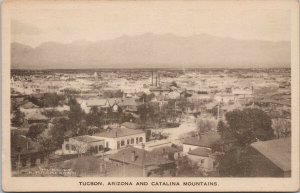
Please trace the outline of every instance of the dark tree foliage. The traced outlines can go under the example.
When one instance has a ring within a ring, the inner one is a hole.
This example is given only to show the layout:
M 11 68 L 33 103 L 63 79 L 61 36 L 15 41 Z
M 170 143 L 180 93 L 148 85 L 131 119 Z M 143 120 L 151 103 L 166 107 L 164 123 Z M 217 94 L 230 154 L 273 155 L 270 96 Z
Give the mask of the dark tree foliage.
M 263 111 L 259 109 L 253 108 L 255 109 L 247 108 L 249 109 L 239 110 L 235 110 L 226 114 L 226 119 L 228 126 L 226 133 L 227 132 L 231 133 L 236 139 L 239 145 L 244 146 L 246 146 L 258 140 L 263 140 L 261 141 L 269 140 L 274 138 L 273 130 L 271 126 L 272 122 L 269 116 Z
M 55 107 L 63 103 L 62 102 L 64 99 L 65 101 L 65 96 L 63 95 L 59 95 L 56 93 L 47 93 L 44 95 L 43 104 L 44 102 L 43 106 L 46 107 Z
M 69 119 L 68 123 L 69 122 L 68 128 L 71 128 L 76 133 L 80 122 L 84 119 L 85 119 L 85 114 L 83 110 L 82 111 L 80 104 L 75 100 L 77 99 L 72 98 L 69 100 L 70 112 L 68 114 Z
M 247 176 L 249 172 L 249 165 L 250 159 L 248 151 L 250 144 L 258 140 L 262 140 L 263 141 L 273 139 L 274 137 L 273 131 L 271 127 L 271 119 L 266 113 L 259 109 L 246 109 L 242 110 L 235 110 L 226 114 L 227 125 L 222 124 L 224 123 L 219 122 L 218 126 L 218 130 L 221 134 L 221 140 L 219 143 L 219 147 L 214 148 L 223 151 L 222 155 L 218 157 L 219 165 L 219 172 L 221 176 Z
M 24 121 L 24 114 L 23 114 L 15 103 L 12 103 L 12 107 L 10 108 L 12 108 L 13 118 L 12 117 L 11 122 L 12 126 L 18 127 L 22 125 Z
M 103 96 L 106 98 L 119 98 L 123 97 L 123 92 L 120 90 L 107 90 L 103 91 Z
M 54 120 L 52 129 L 50 131 L 51 136 L 55 146 L 59 148 L 60 148 L 64 141 L 64 135 L 66 131 L 70 130 L 69 121 L 67 119 L 63 118 L 59 118 Z
M 28 131 L 27 136 L 34 140 L 38 137 L 38 135 L 42 133 L 46 128 L 47 130 L 47 125 L 43 123 L 36 123 L 38 124 L 34 124 L 30 126 Z
M 104 113 L 99 110 L 98 109 L 97 107 L 93 107 L 89 110 L 91 111 L 86 115 L 86 119 L 87 125 L 92 126 L 100 127 L 103 123 L 104 125 Z

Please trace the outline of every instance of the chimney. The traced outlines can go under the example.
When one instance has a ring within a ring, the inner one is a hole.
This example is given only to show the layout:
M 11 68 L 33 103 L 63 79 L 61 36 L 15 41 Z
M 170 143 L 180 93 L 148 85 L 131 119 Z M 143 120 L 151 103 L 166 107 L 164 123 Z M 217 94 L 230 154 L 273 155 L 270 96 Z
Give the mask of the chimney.
M 152 72 L 152 87 L 153 85 L 153 70 Z
M 135 150 L 132 150 L 131 154 L 131 158 L 132 162 L 135 162 L 136 160 L 136 154 Z
M 26 150 L 29 151 L 29 142 L 30 141 L 26 140 Z

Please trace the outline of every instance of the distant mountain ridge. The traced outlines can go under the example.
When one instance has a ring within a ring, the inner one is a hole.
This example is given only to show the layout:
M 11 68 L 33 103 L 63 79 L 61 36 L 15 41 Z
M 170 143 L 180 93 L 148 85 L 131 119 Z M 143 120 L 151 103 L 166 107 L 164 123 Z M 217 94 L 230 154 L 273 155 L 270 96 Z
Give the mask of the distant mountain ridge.
M 291 49 L 291 43 L 287 41 L 276 42 L 255 40 L 239 40 L 231 38 L 218 37 L 206 34 L 194 35 L 185 37 L 172 34 L 157 34 L 147 33 L 142 35 L 132 36 L 124 35 L 116 39 L 99 41 L 98 42 L 78 41 L 66 44 L 55 42 L 46 42 L 34 48 L 18 43 L 11 43 L 11 64 L 13 69 L 53 69 L 96 68 L 161 68 L 159 67 L 168 68 L 176 68 L 187 67 L 191 68 L 212 67 L 233 67 L 237 68 L 250 67 L 290 67 Z

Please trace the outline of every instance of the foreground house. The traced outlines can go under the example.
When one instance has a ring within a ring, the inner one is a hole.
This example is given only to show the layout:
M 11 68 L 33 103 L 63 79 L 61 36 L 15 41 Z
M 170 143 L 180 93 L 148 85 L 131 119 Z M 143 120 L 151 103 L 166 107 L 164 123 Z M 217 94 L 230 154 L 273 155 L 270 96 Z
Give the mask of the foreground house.
M 284 138 L 266 141 L 261 141 L 252 143 L 250 148 L 251 156 L 250 172 L 250 176 L 261 177 L 291 177 L 291 137 L 288 138 Z
M 160 154 L 152 152 L 147 151 L 143 149 L 135 148 L 131 146 L 121 150 L 117 153 L 109 156 L 109 160 L 115 163 L 123 166 L 116 171 L 111 171 L 111 176 L 121 176 L 123 175 L 127 177 L 130 176 L 145 176 L 143 177 L 152 176 L 171 176 L 175 174 L 175 166 L 176 168 L 175 162 L 164 157 Z
M 183 154 L 194 163 L 198 165 L 202 170 L 208 172 L 215 171 L 217 166 L 214 155 L 212 149 L 213 145 L 220 139 L 220 135 L 216 132 L 214 131 L 210 131 L 200 136 L 188 138 L 184 140 L 183 145 Z
M 114 150 L 120 149 L 130 145 L 134 146 L 135 145 L 140 145 L 144 143 L 145 143 L 146 139 L 145 132 L 141 130 L 130 129 L 123 127 L 112 127 L 112 126 L 108 128 L 107 127 L 106 131 L 94 134 L 93 137 L 95 137 L 98 139 L 103 139 L 105 142 L 105 148 L 108 148 Z
M 104 147 L 105 143 L 103 139 L 101 139 L 87 135 L 82 135 L 84 136 L 79 136 L 70 138 L 64 141 L 64 142 L 62 145 L 62 154 L 83 154 L 89 152 L 87 151 L 92 151 L 92 153 L 96 153 L 104 151 Z

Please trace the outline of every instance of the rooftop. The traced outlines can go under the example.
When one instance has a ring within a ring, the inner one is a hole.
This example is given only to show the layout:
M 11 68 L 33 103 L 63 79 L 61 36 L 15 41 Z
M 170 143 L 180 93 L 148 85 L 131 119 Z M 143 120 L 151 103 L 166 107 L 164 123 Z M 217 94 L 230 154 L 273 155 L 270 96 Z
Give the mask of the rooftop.
M 98 139 L 94 137 L 88 135 L 85 135 L 81 136 L 73 137 L 72 139 L 83 142 L 88 143 L 90 143 L 100 141 L 105 141 L 102 139 Z
M 131 146 L 128 147 L 122 150 L 115 154 L 110 155 L 109 158 L 111 160 L 117 161 L 140 166 L 144 165 L 147 166 L 156 166 L 173 163 L 173 161 L 167 159 L 158 154 L 141 149 L 135 148 Z M 135 154 L 135 160 L 132 159 L 133 153 Z
M 123 127 L 118 127 L 120 128 L 108 128 L 107 131 L 102 132 L 98 133 L 95 133 L 94 136 L 109 138 L 115 138 L 127 136 L 133 135 L 140 134 L 144 133 L 144 131 L 140 130 L 131 129 Z
M 284 171 L 291 171 L 291 139 L 290 137 L 288 138 L 284 138 L 266 141 L 261 141 L 252 143 L 251 146 L 253 148 L 272 162 L 277 166 Z
M 188 154 L 193 155 L 205 157 L 209 157 L 210 153 L 211 155 L 211 150 L 206 148 L 202 148 L 201 147 L 194 149 L 188 152 Z
M 186 138 L 183 143 L 184 144 L 197 146 L 202 147 L 207 147 L 211 148 L 213 144 L 217 142 L 220 138 L 220 135 L 215 131 L 210 131 L 205 133 L 199 137 L 194 137 Z

